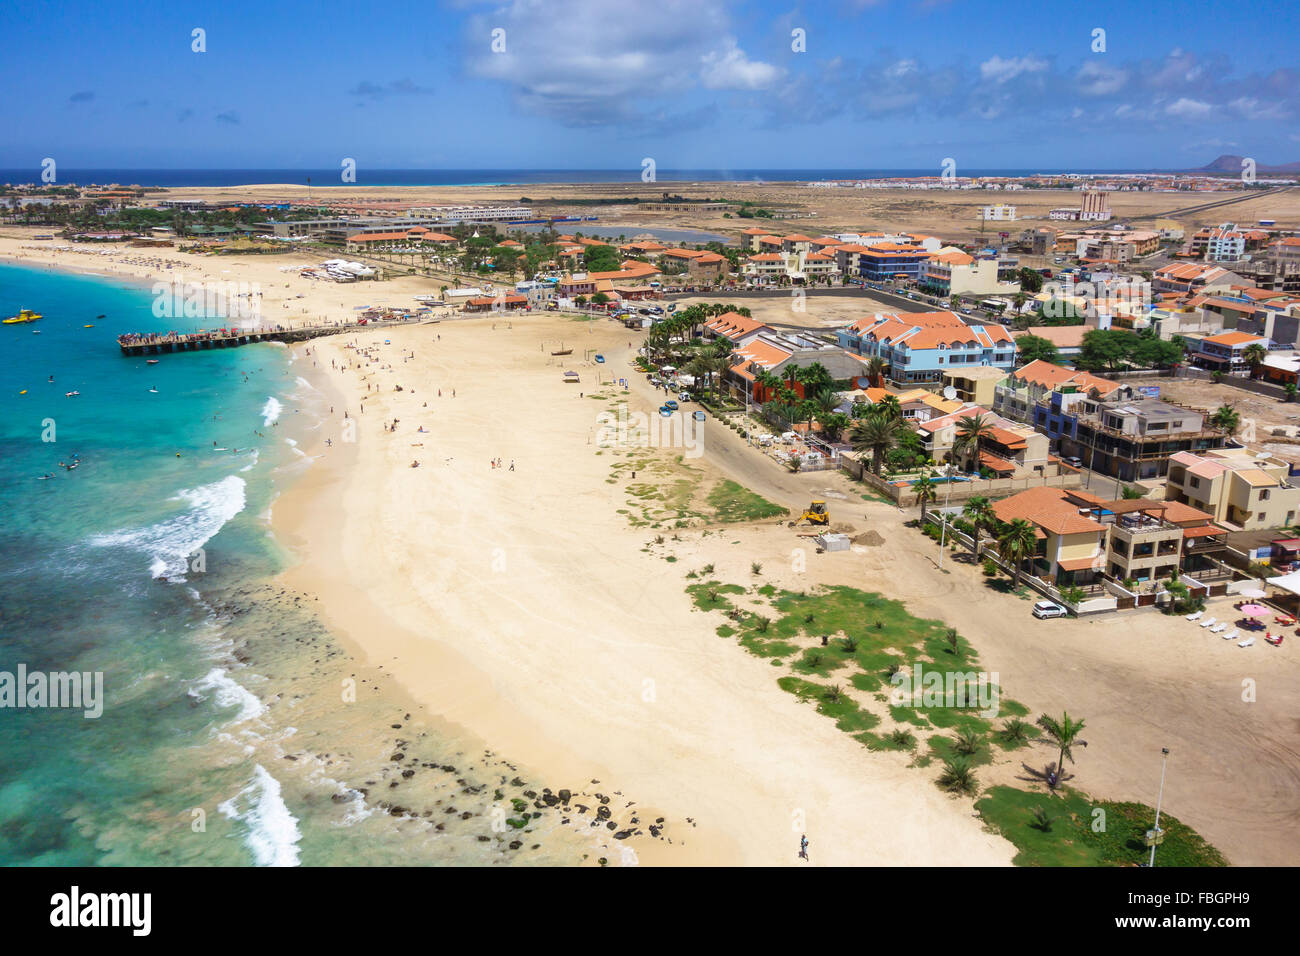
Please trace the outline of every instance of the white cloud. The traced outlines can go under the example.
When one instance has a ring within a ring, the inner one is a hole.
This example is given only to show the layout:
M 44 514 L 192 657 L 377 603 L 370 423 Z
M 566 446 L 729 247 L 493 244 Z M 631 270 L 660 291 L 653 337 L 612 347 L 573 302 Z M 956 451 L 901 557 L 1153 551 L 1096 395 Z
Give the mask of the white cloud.
M 750 60 L 732 37 L 725 37 L 722 51 L 712 50 L 701 56 L 700 80 L 706 88 L 724 90 L 754 90 L 766 88 L 782 76 L 782 70 L 768 63 Z
M 1046 60 L 1030 55 L 1022 57 L 1003 58 L 994 54 L 992 58 L 980 64 L 981 78 L 1000 84 L 1005 83 L 1023 74 L 1043 72 L 1049 67 Z
M 1082 94 L 1092 96 L 1110 96 L 1125 87 L 1129 77 L 1127 71 L 1104 64 L 1096 60 L 1088 60 L 1080 69 L 1076 76 L 1076 81 Z
M 1212 106 L 1208 103 L 1183 97 L 1166 107 L 1165 112 L 1169 115 L 1185 119 L 1199 119 L 1208 116 L 1212 110 Z

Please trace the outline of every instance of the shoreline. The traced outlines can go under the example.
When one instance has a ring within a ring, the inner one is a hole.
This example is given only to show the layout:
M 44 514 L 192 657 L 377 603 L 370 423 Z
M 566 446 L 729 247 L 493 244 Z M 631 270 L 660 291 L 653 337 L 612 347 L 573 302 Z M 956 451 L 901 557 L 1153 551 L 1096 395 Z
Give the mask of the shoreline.
M 354 338 L 383 359 L 350 371 L 352 402 L 370 396 L 358 425 L 358 448 L 317 463 L 318 473 L 283 495 L 274 518 L 294 550 L 305 557 L 286 579 L 319 598 L 326 620 L 371 662 L 401 667 L 396 679 L 433 712 L 554 779 L 598 779 L 666 823 L 674 842 L 643 840 L 633 845 L 644 864 L 796 864 L 790 815 L 805 812 L 820 820 L 808 826 L 818 860 L 832 864 L 935 863 L 956 858 L 973 865 L 1009 864 L 1012 849 L 923 776 L 868 752 L 776 686 L 768 664 L 719 639 L 712 624 L 694 610 L 682 584 L 665 577 L 616 508 L 619 492 L 600 477 L 605 466 L 585 446 L 595 405 L 549 375 L 545 348 L 529 362 L 537 337 L 566 327 L 617 359 L 604 370 L 622 373 L 626 330 L 549 320 L 494 333 L 489 318 L 442 326 L 444 352 L 456 337 L 455 361 L 426 363 L 424 377 L 397 358 L 437 352 L 435 326 L 383 330 L 393 344 L 364 331 Z M 499 358 L 506 348 L 516 387 L 535 393 L 530 409 L 556 408 L 546 427 L 520 409 L 503 437 L 523 470 L 536 468 L 545 447 L 566 464 L 531 490 L 508 485 L 512 472 L 490 470 L 480 442 L 484 350 Z M 312 354 L 336 361 L 357 356 L 337 338 L 317 341 Z M 422 439 L 448 461 L 407 450 L 416 424 L 434 425 Z M 405 381 L 404 391 L 361 391 L 363 377 Z M 672 702 L 667 710 L 643 696 L 646 681 Z M 503 550 L 510 570 L 494 579 L 491 567 L 495 550 Z M 435 393 L 455 368 L 457 399 Z M 407 436 L 391 437 L 380 425 L 398 417 Z M 439 427 L 440 417 L 464 410 L 472 419 Z M 489 350 L 492 335 L 517 341 Z M 425 455 L 418 470 L 405 466 L 412 454 Z M 418 515 L 405 505 L 424 500 Z

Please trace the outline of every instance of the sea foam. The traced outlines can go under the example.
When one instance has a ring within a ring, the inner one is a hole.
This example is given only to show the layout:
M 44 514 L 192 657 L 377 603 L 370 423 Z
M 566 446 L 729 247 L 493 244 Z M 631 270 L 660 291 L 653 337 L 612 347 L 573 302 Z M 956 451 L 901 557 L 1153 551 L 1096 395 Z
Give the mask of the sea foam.
M 253 853 L 255 864 L 261 866 L 295 866 L 299 864 L 298 843 L 302 837 L 296 820 L 283 800 L 280 783 L 259 763 L 254 767 L 254 780 L 234 797 L 218 805 L 218 809 L 228 818 L 243 823 L 247 828 L 245 843 Z M 240 803 L 246 799 L 247 809 L 241 810 Z
M 264 426 L 269 427 L 278 420 L 282 410 L 282 404 L 273 396 L 268 398 L 261 411 Z
M 230 520 L 245 508 L 245 481 L 235 474 L 214 483 L 180 491 L 177 497 L 191 505 L 187 511 L 147 527 L 92 536 L 88 542 L 95 547 L 130 546 L 151 556 L 150 573 L 153 578 L 166 577 L 170 580 L 184 580 L 190 558 Z

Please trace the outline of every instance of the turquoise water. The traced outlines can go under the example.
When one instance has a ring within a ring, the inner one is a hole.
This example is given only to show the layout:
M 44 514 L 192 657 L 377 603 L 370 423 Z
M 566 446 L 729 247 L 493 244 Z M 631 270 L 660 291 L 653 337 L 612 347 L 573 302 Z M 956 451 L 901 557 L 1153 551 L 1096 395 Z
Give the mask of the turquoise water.
M 275 493 L 271 474 L 295 455 L 264 413 L 294 401 L 286 349 L 263 347 L 163 358 L 154 366 L 120 356 L 113 339 L 120 331 L 160 329 L 147 288 L 0 264 L 0 310 L 7 316 L 23 306 L 44 313 L 36 324 L 0 327 L 0 472 L 5 504 L 0 534 L 0 670 L 102 672 L 107 702 L 98 720 L 63 709 L 0 709 L 0 863 L 79 864 L 176 860 L 176 847 L 152 847 L 139 831 L 151 817 L 210 804 L 213 792 L 239 793 L 252 769 L 232 765 L 211 741 L 212 730 L 250 704 L 214 658 L 220 640 L 198 587 L 270 574 L 279 560 L 257 516 Z M 207 841 L 211 862 L 245 863 L 252 853 L 242 840 Z
M 291 593 L 274 581 L 289 560 L 270 535 L 270 512 L 278 495 L 312 465 L 301 449 L 328 419 L 327 399 L 297 373 L 309 359 L 270 344 L 160 357 L 157 365 L 120 355 L 116 334 L 185 327 L 153 316 L 148 287 L 0 263 L 0 313 L 30 308 L 45 315 L 36 324 L 0 327 L 0 484 L 4 505 L 0 529 L 0 674 L 65 672 L 102 673 L 103 715 L 88 719 L 81 709 L 0 707 L 0 865 L 287 865 L 568 863 L 582 858 L 590 838 L 575 836 L 555 814 L 540 814 L 522 831 L 502 826 L 501 802 L 541 790 L 511 764 L 395 693 L 375 693 L 381 673 L 360 666 L 310 610 L 310 596 Z M 350 682 L 365 691 L 344 702 L 339 689 Z

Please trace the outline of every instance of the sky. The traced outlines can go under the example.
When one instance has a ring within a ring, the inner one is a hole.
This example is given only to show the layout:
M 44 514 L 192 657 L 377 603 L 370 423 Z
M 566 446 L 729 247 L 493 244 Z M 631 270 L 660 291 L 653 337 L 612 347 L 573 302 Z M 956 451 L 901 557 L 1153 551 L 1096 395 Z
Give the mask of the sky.
M 311 2 L 71 2 L 0 6 L 8 68 L 0 73 L 0 167 L 35 168 L 48 156 L 64 168 L 335 168 L 347 156 L 364 169 L 639 169 L 647 156 L 661 169 L 939 169 L 947 158 L 964 168 L 1191 168 L 1228 154 L 1252 157 L 1262 166 L 1300 160 L 1300 15 L 1293 0 L 1243 3 L 1163 2 L 963 2 L 959 0 L 820 0 L 802 3 L 711 0 L 552 0 L 353 3 Z

